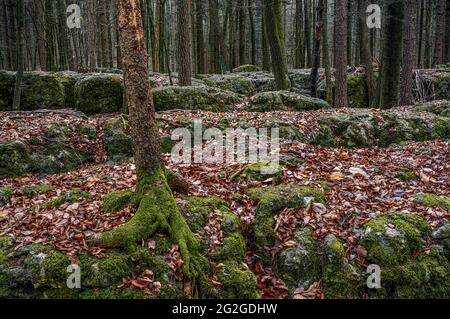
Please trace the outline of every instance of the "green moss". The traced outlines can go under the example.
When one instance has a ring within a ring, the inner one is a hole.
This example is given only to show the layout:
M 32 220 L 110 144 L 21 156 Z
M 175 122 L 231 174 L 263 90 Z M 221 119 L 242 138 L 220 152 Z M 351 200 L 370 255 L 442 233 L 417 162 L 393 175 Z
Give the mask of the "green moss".
M 130 157 L 133 155 L 131 139 L 125 131 L 122 119 L 118 119 L 116 120 L 112 120 L 106 123 L 104 127 L 104 131 L 103 140 L 108 156 L 111 160 L 116 161 L 122 160 Z
M 121 283 L 121 280 L 132 273 L 132 267 L 129 259 L 124 253 L 113 253 L 109 254 L 104 258 L 96 258 L 83 253 L 79 257 L 79 265 L 82 272 L 82 287 L 109 287 Z
M 0 207 L 6 205 L 10 202 L 11 196 L 12 198 L 13 189 L 8 187 L 3 187 L 1 188 L 0 189 Z
M 433 77 L 433 88 L 434 86 L 435 99 L 440 100 L 450 100 L 450 77 L 449 73 L 439 73 L 434 76 Z
M 258 293 L 256 289 L 256 277 L 253 273 L 248 270 L 241 270 L 238 264 L 233 262 L 226 262 L 221 270 L 220 268 L 218 275 L 219 279 L 222 284 L 221 292 L 220 293 L 220 297 L 224 299 L 258 299 L 259 297 Z
M 182 87 L 171 86 L 153 89 L 154 102 L 156 111 L 162 111 L 174 109 L 205 110 L 205 111 L 222 112 L 229 110 L 235 103 L 239 101 L 239 96 L 233 92 L 221 90 L 216 88 L 200 86 L 194 86 Z
M 53 74 L 56 78 L 62 85 L 64 89 L 64 93 L 65 97 L 64 104 L 67 107 L 71 108 L 75 108 L 76 103 L 75 98 L 75 85 L 79 78 L 80 78 L 80 74 L 79 74 L 75 72 L 67 71 L 63 71 L 61 72 L 57 72 Z
M 81 199 L 86 199 L 91 197 L 90 193 L 85 192 L 80 189 L 75 188 L 62 195 L 57 197 L 43 204 L 42 207 L 46 208 L 53 207 L 58 207 L 66 203 L 71 204 L 75 203 Z
M 326 299 L 355 299 L 361 297 L 361 292 L 363 289 L 363 282 L 362 277 L 356 267 L 352 265 L 345 260 L 342 264 L 338 265 L 332 264 L 325 265 L 322 276 L 323 290 Z
M 20 141 L 12 141 L 0 143 L 0 179 L 5 178 L 12 178 L 20 176 L 25 174 L 29 169 L 31 164 L 30 153 L 28 146 L 24 143 Z
M 266 92 L 260 93 L 252 97 L 250 101 L 250 105 L 247 110 L 251 112 L 259 112 L 282 111 L 297 111 L 314 110 L 326 108 L 329 108 L 328 103 L 320 99 L 310 97 L 287 91 L 274 91 L 270 92 Z
M 297 208 L 304 207 L 308 204 L 307 200 L 310 199 L 314 202 L 326 204 L 325 198 L 323 193 L 319 190 L 306 187 L 283 185 L 275 187 L 261 188 L 248 190 L 247 193 L 252 199 L 258 202 L 256 213 L 255 230 L 255 251 L 262 259 L 264 263 L 270 263 L 270 256 L 265 247 L 272 247 L 275 243 L 275 235 L 274 228 L 275 226 L 274 215 L 286 208 Z
M 131 190 L 122 190 L 118 191 L 114 191 L 108 194 L 103 198 L 102 203 L 103 211 L 106 213 L 110 213 L 118 211 L 124 208 L 128 205 L 130 204 L 133 193 Z
M 12 72 L 1 70 L 0 71 L 0 111 L 7 111 L 12 109 L 13 100 L 14 92 L 15 78 L 15 74 Z
M 247 96 L 252 96 L 255 92 L 256 88 L 252 81 L 247 77 L 232 75 L 214 75 L 203 80 L 208 86 L 209 86 L 218 88 L 224 90 Z
M 255 181 L 264 181 L 272 178 L 275 183 L 280 183 L 283 172 L 283 166 L 278 164 L 272 163 L 262 162 L 258 163 L 250 164 L 243 169 L 240 173 L 234 176 L 233 181 L 248 181 L 246 182 Z
M 276 258 L 277 272 L 278 276 L 286 283 L 291 293 L 292 293 L 298 288 L 306 289 L 320 278 L 321 268 L 320 258 L 317 253 L 317 246 L 315 241 L 312 237 L 312 228 L 305 228 L 297 230 L 294 236 L 294 240 L 297 246 L 285 249 L 278 253 Z
M 189 191 L 189 183 L 180 175 L 168 169 L 166 169 L 166 178 L 169 185 L 172 191 L 180 193 L 185 194 Z
M 96 114 L 117 112 L 122 110 L 123 100 L 123 84 L 120 76 L 108 74 L 109 75 L 96 75 L 86 76 L 78 80 L 75 86 L 76 109 L 88 115 Z
M 402 169 L 395 177 L 402 181 L 409 181 L 418 180 L 419 178 L 416 173 L 407 169 Z
M 246 251 L 246 247 L 244 239 L 241 233 L 235 232 L 225 237 L 223 243 L 219 248 L 218 252 L 212 254 L 212 258 L 221 262 L 230 260 L 238 262 L 239 261 L 243 263 Z
M 40 184 L 42 185 L 31 186 L 23 187 L 21 190 L 22 193 L 26 196 L 30 198 L 32 198 L 38 195 L 45 194 L 54 190 L 54 187 L 50 185 Z
M 234 73 L 245 72 L 254 72 L 261 71 L 261 68 L 257 66 L 249 64 L 245 64 L 235 68 L 231 71 Z
M 422 236 L 431 230 L 430 226 L 422 217 L 413 214 L 393 213 L 388 213 L 379 216 L 364 225 L 365 232 L 360 241 L 360 245 L 364 246 L 368 253 L 368 259 L 372 262 L 382 265 L 392 265 L 401 264 L 413 254 L 421 250 L 424 243 Z
M 64 108 L 65 95 L 63 86 L 54 75 L 43 72 L 25 72 L 22 84 L 21 98 L 21 102 L 20 106 L 22 110 L 51 109 L 59 109 Z
M 366 84 L 365 75 L 363 74 L 355 74 L 347 77 L 348 95 L 348 103 L 350 107 L 355 108 L 369 108 L 368 93 Z
M 429 207 L 433 207 L 436 206 L 444 209 L 450 211 L 450 200 L 444 197 L 442 197 L 432 194 L 426 193 L 418 195 L 415 199 L 414 198 L 415 203 Z
M 90 140 L 95 140 L 97 136 L 97 131 L 95 127 L 95 126 L 87 124 L 77 124 L 76 127 L 77 133 L 82 137 L 86 138 Z

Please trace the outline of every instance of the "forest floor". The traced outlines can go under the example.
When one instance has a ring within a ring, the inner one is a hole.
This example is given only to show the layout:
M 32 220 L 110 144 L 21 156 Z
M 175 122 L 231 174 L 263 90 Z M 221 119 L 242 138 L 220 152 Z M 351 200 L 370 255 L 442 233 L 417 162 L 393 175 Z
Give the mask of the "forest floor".
M 415 212 L 428 220 L 433 227 L 450 218 L 448 211 L 438 207 L 427 207 L 414 202 L 415 196 L 423 192 L 450 197 L 449 141 L 412 142 L 385 148 L 346 149 L 342 148 L 328 148 L 296 142 L 281 142 L 281 153 L 293 155 L 302 159 L 304 163 L 286 166 L 283 170 L 282 183 L 314 186 L 324 189 L 327 206 L 319 205 L 297 210 L 287 209 L 277 215 L 277 245 L 276 250 L 291 244 L 296 225 L 311 226 L 314 230 L 314 236 L 321 239 L 331 232 L 343 239 L 348 254 L 358 255 L 357 239 L 353 230 L 369 220 L 374 214 L 395 211 Z M 86 164 L 66 173 L 46 176 L 30 175 L 21 178 L 0 180 L 1 187 L 11 187 L 14 191 L 10 203 L 0 209 L 0 236 L 13 235 L 19 247 L 32 243 L 49 244 L 75 258 L 77 252 L 86 251 L 99 257 L 104 252 L 100 247 L 87 246 L 86 237 L 93 232 L 102 232 L 124 223 L 133 215 L 134 209 L 129 207 L 115 213 L 105 214 L 102 209 L 102 198 L 111 191 L 134 188 L 136 183 L 135 167 L 132 162 L 111 163 L 106 161 L 106 154 L 102 142 L 102 128 L 105 122 L 119 115 L 109 114 L 86 118 L 59 113 L 11 112 L 0 114 L 0 141 L 27 139 L 33 136 L 42 136 L 53 122 L 62 122 L 70 124 L 89 123 L 97 128 L 97 139 L 93 141 L 75 139 L 68 141 L 73 147 L 83 150 L 92 150 L 97 155 L 94 163 Z M 251 238 L 252 227 L 255 217 L 256 204 L 244 194 L 246 188 L 272 185 L 273 179 L 262 182 L 230 182 L 230 178 L 246 164 L 230 165 L 226 164 L 174 165 L 167 153 L 164 157 L 167 166 L 182 176 L 190 184 L 189 195 L 202 196 L 217 196 L 231 203 L 232 211 L 242 220 L 244 227 L 243 232 L 248 241 L 247 247 L 252 247 Z M 331 111 L 252 113 L 219 113 L 177 111 L 158 114 L 160 118 L 175 121 L 179 118 L 201 118 L 209 125 L 213 125 L 226 116 L 246 117 L 250 124 L 262 123 L 269 117 L 287 121 L 294 124 L 305 134 L 315 134 L 318 116 Z M 260 265 L 249 250 L 247 261 L 248 267 L 257 274 L 262 297 L 287 296 L 287 289 L 271 270 Z M 90 198 L 55 208 L 43 208 L 41 204 L 74 188 L 79 188 L 91 194 Z M 42 184 L 51 185 L 54 189 L 33 198 L 27 197 L 21 190 L 25 187 Z M 207 234 L 210 241 L 220 241 L 220 234 L 205 228 L 199 236 Z M 398 178 L 404 168 L 413 173 L 417 178 L 405 181 Z M 236 200 L 235 193 L 243 194 Z

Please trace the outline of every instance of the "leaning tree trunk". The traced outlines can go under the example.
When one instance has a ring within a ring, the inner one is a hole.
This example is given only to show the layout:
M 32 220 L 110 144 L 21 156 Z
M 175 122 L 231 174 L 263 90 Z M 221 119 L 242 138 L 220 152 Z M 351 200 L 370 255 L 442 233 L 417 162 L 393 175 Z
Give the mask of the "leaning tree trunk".
M 17 111 L 20 107 L 21 91 L 21 86 L 23 77 L 24 65 L 24 21 L 25 17 L 24 0 L 19 0 L 17 3 L 17 34 L 16 38 L 17 44 L 16 42 L 17 48 L 16 50 L 17 54 L 17 70 L 12 109 Z
M 191 55 L 191 8 L 190 1 L 178 0 L 177 3 L 177 42 L 178 60 L 179 78 L 178 76 L 180 86 L 190 86 L 192 81 L 191 80 L 192 76 Z
M 137 188 L 132 201 L 139 206 L 134 216 L 125 224 L 112 230 L 96 236 L 93 242 L 105 247 L 121 247 L 135 244 L 147 239 L 158 231 L 167 232 L 175 243 L 179 245 L 183 260 L 183 271 L 188 278 L 195 280 L 198 276 L 196 258 L 200 243 L 190 230 L 179 210 L 165 176 L 164 167 L 161 161 L 158 129 L 156 123 L 152 94 L 148 79 L 148 70 L 144 31 L 142 21 L 139 0 L 116 0 L 119 30 L 119 38 L 128 104 L 132 143 L 137 173 Z
M 403 38 L 403 63 L 401 77 L 400 102 L 400 106 L 411 105 L 413 101 L 412 92 L 412 84 L 413 80 L 412 75 L 414 66 L 415 56 L 415 37 L 416 33 L 415 29 L 416 23 L 416 0 L 405 0 L 405 21 Z
M 282 14 L 281 7 L 281 0 L 264 0 L 265 32 L 266 30 L 267 40 L 270 46 L 272 61 L 272 65 L 275 77 L 276 88 L 279 90 L 290 90 L 291 84 L 287 72 L 288 72 L 286 55 L 284 43 L 284 38 L 281 20 L 282 19 L 281 14 Z
M 336 84 L 335 95 L 335 108 L 348 107 L 347 88 L 347 19 L 347 0 L 336 0 L 335 25 L 335 43 L 336 47 L 335 58 L 335 80 Z
M 387 0 L 387 6 L 386 11 L 387 15 L 384 29 L 383 40 L 382 66 L 381 75 L 381 108 L 391 108 L 399 105 L 399 95 L 400 73 L 402 50 L 403 27 L 404 13 L 404 0 Z

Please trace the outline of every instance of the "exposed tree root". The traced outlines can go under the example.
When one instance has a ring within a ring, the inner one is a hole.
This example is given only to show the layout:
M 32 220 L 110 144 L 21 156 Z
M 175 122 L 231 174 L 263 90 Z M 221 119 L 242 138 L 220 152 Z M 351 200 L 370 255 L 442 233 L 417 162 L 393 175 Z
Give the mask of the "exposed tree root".
M 201 241 L 195 237 L 181 214 L 166 179 L 163 168 L 159 168 L 153 175 L 143 174 L 139 175 L 139 184 L 136 192 L 134 195 L 133 201 L 138 207 L 136 214 L 126 223 L 110 231 L 98 235 L 94 240 L 95 243 L 103 247 L 114 248 L 131 246 L 141 241 L 149 238 L 158 231 L 167 232 L 173 241 L 178 244 L 183 260 L 183 271 L 186 276 L 195 283 L 196 280 L 199 276 L 200 262 L 201 258 L 199 255 Z

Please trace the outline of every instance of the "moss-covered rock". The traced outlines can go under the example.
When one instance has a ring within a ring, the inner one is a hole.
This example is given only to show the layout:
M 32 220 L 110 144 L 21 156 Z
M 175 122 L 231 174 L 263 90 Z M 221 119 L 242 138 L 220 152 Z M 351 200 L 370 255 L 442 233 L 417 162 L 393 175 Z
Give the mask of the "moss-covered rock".
M 64 103 L 65 107 L 71 108 L 75 108 L 76 104 L 75 93 L 75 86 L 78 80 L 80 79 L 81 75 L 78 73 L 71 71 L 64 71 L 60 72 L 57 72 L 53 74 L 56 78 L 62 85 L 64 89 L 64 94 L 65 98 Z
M 15 74 L 12 72 L 1 70 L 0 71 L 0 111 L 6 111 L 11 109 L 12 108 L 14 92 L 15 78 Z
M 345 249 L 341 240 L 333 235 L 327 235 L 324 241 L 324 248 L 325 263 L 322 276 L 323 285 L 325 297 L 330 299 L 355 298 L 360 297 L 360 292 L 362 289 L 362 275 L 358 267 L 348 262 L 345 256 Z
M 55 198 L 43 204 L 42 206 L 46 208 L 51 207 L 58 207 L 66 203 L 71 204 L 72 204 L 82 199 L 86 199 L 91 197 L 92 196 L 88 193 L 77 188 L 75 188 L 71 190 L 62 195 Z
M 302 95 L 287 91 L 274 91 L 270 92 L 265 92 L 257 94 L 250 99 L 250 104 L 246 111 L 257 112 L 284 111 L 298 111 L 315 110 L 329 108 L 329 106 L 327 102 L 323 100 Z
M 249 189 L 247 192 L 252 199 L 258 202 L 256 213 L 255 226 L 255 251 L 262 259 L 264 263 L 269 264 L 271 260 L 267 247 L 273 247 L 275 243 L 275 233 L 274 229 L 275 225 L 274 215 L 286 208 L 297 208 L 306 207 L 310 201 L 326 204 L 324 194 L 320 191 L 312 188 L 289 185 L 279 185 L 281 186 L 253 189 Z
M 224 90 L 230 91 L 239 94 L 247 96 L 251 96 L 255 94 L 256 90 L 255 86 L 251 80 L 245 76 L 235 75 L 213 75 L 203 80 L 206 85 Z
M 21 96 L 21 104 L 20 106 L 21 110 L 51 109 L 59 109 L 64 107 L 65 94 L 63 85 L 58 80 L 55 76 L 49 73 L 41 72 L 25 72 L 23 78 Z
M 222 285 L 220 294 L 220 298 L 227 299 L 258 299 L 259 295 L 256 289 L 256 277 L 251 271 L 247 270 L 240 269 L 239 264 L 232 262 L 224 262 L 224 267 L 220 269 L 218 273 L 218 277 Z
M 162 111 L 176 109 L 201 110 L 220 112 L 228 111 L 233 105 L 239 101 L 239 96 L 232 92 L 204 86 L 192 86 L 184 87 L 168 86 L 154 89 L 153 94 L 154 98 L 155 108 L 158 111 Z
M 435 206 L 450 211 L 450 200 L 444 197 L 441 197 L 433 194 L 425 193 L 419 195 L 415 197 L 414 201 L 415 203 L 429 207 L 433 207 Z
M 133 193 L 131 190 L 120 190 L 118 191 L 114 191 L 109 193 L 103 198 L 102 203 L 102 207 L 104 212 L 106 213 L 110 213 L 118 211 L 130 204 Z
M 119 76 L 109 74 L 105 75 L 94 74 L 79 79 L 75 85 L 75 89 L 76 109 L 89 115 L 94 114 L 117 112 L 122 111 L 123 101 L 123 86 L 121 77 Z
M 304 134 L 298 129 L 298 127 L 291 123 L 274 118 L 268 118 L 259 128 L 267 128 L 269 134 L 271 135 L 271 129 L 278 129 L 278 136 L 283 139 L 291 141 L 296 141 L 305 142 L 306 138 Z
M 41 185 L 29 186 L 23 187 L 21 190 L 22 193 L 26 196 L 30 198 L 32 198 L 38 195 L 45 194 L 54 190 L 54 187 L 50 185 L 42 184 Z
M 261 68 L 257 66 L 249 64 L 245 64 L 235 68 L 231 71 L 234 73 L 245 72 L 254 72 L 261 71 Z
M 311 69 L 293 69 L 288 71 L 288 75 L 291 82 L 293 88 L 297 91 L 306 91 L 304 90 L 310 91 L 311 89 Z M 324 71 L 320 70 L 318 71 L 321 73 Z
M 116 161 L 122 160 L 133 156 L 132 146 L 130 137 L 125 131 L 124 127 L 123 120 L 119 119 L 115 119 L 110 121 L 106 123 L 104 127 L 103 142 L 108 155 L 109 159 Z
M 24 174 L 29 171 L 31 162 L 30 155 L 30 151 L 28 146 L 24 143 L 20 141 L 9 141 L 0 143 L 0 178 L 11 178 L 23 175 Z
M 352 74 L 347 76 L 348 98 L 348 103 L 349 107 L 356 108 L 369 108 L 368 93 L 365 76 L 366 75 L 359 73 L 356 74 Z
M 446 221 L 442 226 L 435 230 L 432 234 L 432 238 L 436 240 L 438 244 L 442 247 L 444 254 L 449 261 L 450 259 L 450 222 Z
M 12 188 L 6 187 L 1 187 L 0 190 L 0 207 L 6 205 L 10 202 L 12 196 L 13 190 Z
M 370 113 L 357 113 L 349 115 L 343 114 L 330 115 L 322 116 L 319 120 L 320 128 L 313 142 L 323 146 L 336 147 L 340 146 L 347 147 L 370 147 L 375 145 L 376 141 L 376 118 Z
M 307 228 L 297 230 L 294 236 L 294 240 L 297 245 L 283 250 L 277 254 L 277 274 L 287 285 L 291 293 L 298 288 L 308 289 L 310 285 L 319 280 L 321 272 L 321 262 L 318 253 L 318 248 L 315 241 L 312 236 L 312 229 Z
M 441 73 L 437 73 L 433 75 L 433 87 L 434 89 L 435 99 L 440 100 L 450 100 L 450 72 L 443 72 Z
M 439 101 L 434 101 L 426 103 L 415 105 L 411 110 L 414 112 L 422 113 L 425 112 L 431 113 L 444 117 L 450 117 L 450 101 L 444 100 L 437 100 Z
M 270 179 L 277 184 L 281 182 L 281 178 L 283 174 L 283 166 L 275 163 L 261 162 L 263 163 L 258 163 L 250 164 L 241 170 L 237 174 L 233 176 L 233 181 L 237 182 L 244 181 L 250 182 L 253 181 L 265 181 Z

